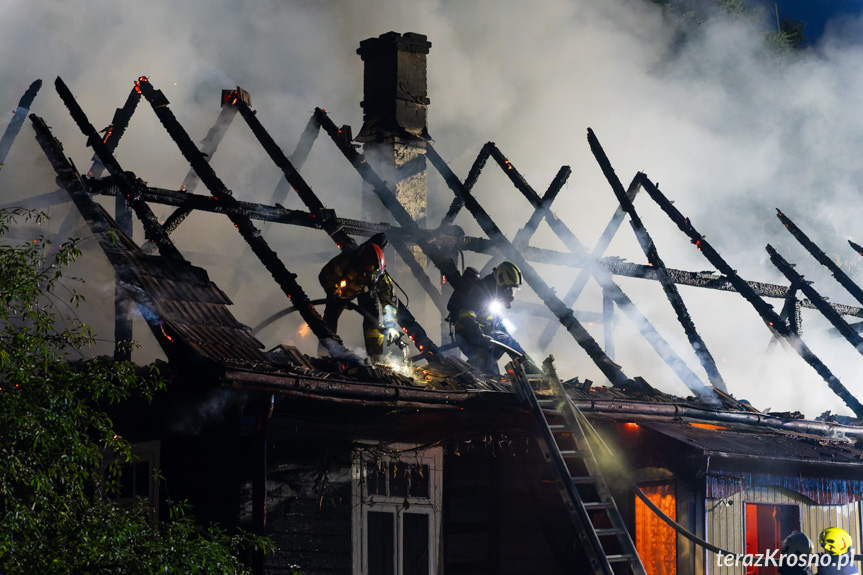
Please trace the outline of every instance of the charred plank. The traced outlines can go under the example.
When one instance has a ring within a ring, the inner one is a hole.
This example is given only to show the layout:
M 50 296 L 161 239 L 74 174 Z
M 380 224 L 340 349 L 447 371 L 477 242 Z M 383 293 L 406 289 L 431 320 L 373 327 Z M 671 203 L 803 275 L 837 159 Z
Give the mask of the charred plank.
M 658 189 L 642 172 L 637 177 L 648 194 L 691 241 L 712 265 L 729 279 L 737 290 L 753 307 L 762 318 L 770 331 L 785 338 L 791 346 L 825 381 L 830 389 L 845 402 L 858 418 L 863 417 L 863 406 L 847 389 L 829 369 L 790 328 L 786 322 L 760 297 L 752 289 L 720 255 L 704 237 L 693 227 L 691 223 Z
M 728 391 L 713 357 L 701 336 L 698 332 L 675 283 L 671 279 L 653 241 L 636 210 L 633 203 L 628 197 L 609 160 L 594 133 L 589 129 L 588 134 L 589 145 L 621 207 L 630 216 L 630 223 L 641 247 L 651 266 L 655 268 L 661 285 L 680 322 L 695 353 L 705 370 L 712 385 L 723 391 Z
M 231 192 L 219 178 L 204 156 L 197 148 L 173 114 L 164 95 L 153 87 L 146 77 L 141 77 L 136 83 L 143 95 L 150 103 L 157 116 L 182 153 L 215 199 L 230 209 L 226 214 L 283 291 L 299 309 L 299 313 L 322 344 L 334 358 L 343 359 L 351 363 L 360 364 L 361 360 L 344 346 L 337 334 L 330 330 L 304 290 L 296 280 L 296 275 L 290 272 L 275 252 L 271 249 L 249 217 L 242 212 Z

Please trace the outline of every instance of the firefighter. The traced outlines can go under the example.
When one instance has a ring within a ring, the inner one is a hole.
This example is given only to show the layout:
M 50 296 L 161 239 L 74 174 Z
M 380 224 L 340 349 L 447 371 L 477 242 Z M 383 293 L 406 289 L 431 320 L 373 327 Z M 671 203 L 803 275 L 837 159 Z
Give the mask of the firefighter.
M 809 565 L 809 560 L 813 552 L 813 545 L 811 540 L 802 532 L 794 531 L 783 540 L 780 550 L 780 559 L 781 563 L 778 569 L 779 575 L 814 575 Z M 796 557 L 793 559 L 788 559 L 792 556 Z
M 458 287 L 448 302 L 449 315 L 447 319 L 452 325 L 454 339 L 459 348 L 466 356 L 469 363 L 484 373 L 499 375 L 497 362 L 506 350 L 494 342 L 499 342 L 524 357 L 524 351 L 502 324 L 501 310 L 510 308 L 514 299 L 515 291 L 522 285 L 522 273 L 514 263 L 502 262 L 486 277 L 480 278 L 479 273 L 473 268 L 466 268 Z
M 323 319 L 332 332 L 337 332 L 338 321 L 341 314 L 351 301 L 356 300 L 356 306 L 363 317 L 363 330 L 366 351 L 373 362 L 378 361 L 383 352 L 385 338 L 381 321 L 381 309 L 391 305 L 395 309 L 398 303 L 394 291 L 393 281 L 385 271 L 385 259 L 383 249 L 388 242 L 381 232 L 354 249 L 346 249 L 327 263 L 322 269 L 319 275 L 319 280 L 327 296 Z M 393 314 L 385 314 L 386 321 L 394 324 Z M 396 330 L 394 325 L 386 327 Z
M 824 551 L 819 557 L 817 575 L 855 575 L 859 573 L 854 561 L 853 543 L 848 532 L 841 528 L 831 527 L 823 530 L 819 537 L 819 543 Z

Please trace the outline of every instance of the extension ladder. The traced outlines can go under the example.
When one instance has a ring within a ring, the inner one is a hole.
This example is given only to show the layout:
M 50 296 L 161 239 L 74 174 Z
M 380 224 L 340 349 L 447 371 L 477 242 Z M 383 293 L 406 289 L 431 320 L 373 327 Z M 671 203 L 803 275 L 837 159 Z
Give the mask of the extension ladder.
M 553 365 L 551 354 L 543 363 L 543 375 L 527 374 L 524 368 L 525 360 L 516 358 L 506 367 L 518 395 L 528 402 L 541 431 L 540 445 L 547 460 L 555 469 L 559 477 L 560 492 L 592 569 L 594 575 L 609 575 L 625 573 L 635 575 L 647 575 L 628 532 L 584 432 L 584 417 L 565 392 Z M 534 390 L 544 385 L 549 386 L 554 398 L 539 398 Z

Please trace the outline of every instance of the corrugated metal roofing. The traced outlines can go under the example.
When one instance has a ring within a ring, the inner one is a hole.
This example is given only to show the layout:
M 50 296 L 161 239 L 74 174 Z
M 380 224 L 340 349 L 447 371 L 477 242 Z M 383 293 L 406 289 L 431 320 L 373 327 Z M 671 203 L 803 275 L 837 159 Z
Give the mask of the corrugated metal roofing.
M 846 464 L 863 464 L 863 450 L 848 442 L 831 440 L 827 438 L 819 439 L 801 435 L 778 431 L 744 429 L 727 427 L 720 429 L 709 429 L 676 422 L 648 421 L 639 424 L 702 451 L 707 455 L 723 455 L 731 457 L 754 457 L 763 459 L 788 460 L 802 462 Z

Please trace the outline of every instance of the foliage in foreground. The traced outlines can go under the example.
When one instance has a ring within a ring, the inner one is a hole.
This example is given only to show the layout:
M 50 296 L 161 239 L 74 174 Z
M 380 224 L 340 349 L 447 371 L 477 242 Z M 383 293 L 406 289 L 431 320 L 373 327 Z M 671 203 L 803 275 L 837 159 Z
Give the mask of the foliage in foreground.
M 130 444 L 117 434 L 103 407 L 131 397 L 150 397 L 165 385 L 154 368 L 142 371 L 131 363 L 104 359 L 80 361 L 80 351 L 94 342 L 88 326 L 57 311 L 62 304 L 72 313 L 80 297 L 69 285 L 62 272 L 80 253 L 76 239 L 56 247 L 41 237 L 30 243 L 16 246 L 0 241 L 0 573 L 19 574 L 109 573 L 247 573 L 237 556 L 251 549 L 269 550 L 270 541 L 244 532 L 230 535 L 214 525 L 198 526 L 185 503 L 170 503 L 170 521 L 155 521 L 144 501 L 130 509 L 115 506 L 108 497 L 117 485 L 120 464 L 132 460 Z M 16 218 L 38 223 L 44 216 L 25 210 L 0 210 L 0 240 Z

